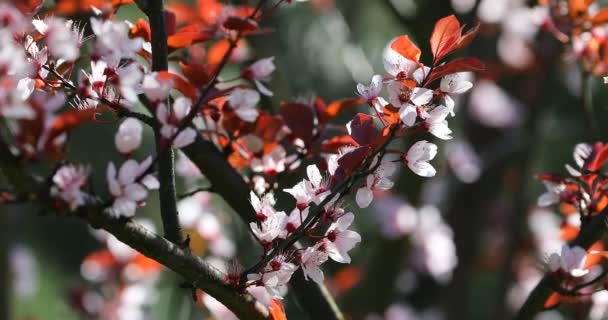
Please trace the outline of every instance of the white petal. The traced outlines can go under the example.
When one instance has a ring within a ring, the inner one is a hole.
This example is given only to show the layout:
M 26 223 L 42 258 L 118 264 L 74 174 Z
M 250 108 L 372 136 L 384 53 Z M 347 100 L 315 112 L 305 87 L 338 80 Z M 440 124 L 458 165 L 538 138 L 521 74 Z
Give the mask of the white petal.
M 356 194 L 356 201 L 357 205 L 361 208 L 365 208 L 369 206 L 371 203 L 373 199 L 373 194 L 372 190 L 366 187 L 365 187 L 358 189 L 358 190 Z

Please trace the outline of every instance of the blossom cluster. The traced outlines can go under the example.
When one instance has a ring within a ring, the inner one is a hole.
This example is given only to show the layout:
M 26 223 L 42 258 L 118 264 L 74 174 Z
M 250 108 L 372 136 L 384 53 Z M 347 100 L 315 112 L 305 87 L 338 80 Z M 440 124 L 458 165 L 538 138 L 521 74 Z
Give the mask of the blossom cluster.
M 447 118 L 454 115 L 455 102 L 452 96 L 464 93 L 473 86 L 459 71 L 476 71 L 482 67 L 476 60 L 468 58 L 440 65 L 441 60 L 473 37 L 476 29 L 463 35 L 461 27 L 455 17 L 451 16 L 438 21 L 431 40 L 435 61 L 431 67 L 424 66 L 419 60 L 421 52 L 406 36 L 398 37 L 389 44 L 384 53 L 384 69 L 386 76 L 374 75 L 369 85 L 357 84 L 357 91 L 363 101 L 369 105 L 372 114 L 358 113 L 346 126 L 348 135 L 329 139 L 333 143 L 340 146 L 337 151 L 324 156 L 325 173 L 314 164 L 306 166 L 306 178 L 290 188 L 282 190 L 295 198 L 295 207 L 288 213 L 276 210 L 273 192 L 251 193 L 251 203 L 255 210 L 258 221 L 249 223 L 255 238 L 264 248 L 262 263 L 247 271 L 247 288 L 263 287 L 270 296 L 278 298 L 284 295 L 288 283 L 296 269 L 301 268 L 305 277 L 321 283 L 325 278 L 320 266 L 330 260 L 340 263 L 351 263 L 349 252 L 362 239 L 358 232 L 349 229 L 353 222 L 355 215 L 345 209 L 345 196 L 351 189 L 355 195 L 355 201 L 360 208 L 366 208 L 373 202 L 374 194 L 392 187 L 391 177 L 398 168 L 397 163 L 402 163 L 419 176 L 432 178 L 437 172 L 429 162 L 437 155 L 437 146 L 425 140 L 415 141 L 406 152 L 394 150 L 399 156 L 395 158 L 387 153 L 392 142 L 419 132 L 428 132 L 440 139 L 451 139 Z M 311 239 L 310 245 L 295 249 L 283 247 L 284 243 L 303 238 Z M 299 104 L 282 106 L 305 111 L 307 107 Z M 441 263 L 450 269 L 455 265 L 455 257 L 449 257 L 450 264 Z M 322 131 L 323 118 L 316 114 L 319 119 L 316 131 Z M 285 114 L 288 128 L 303 129 L 290 124 L 287 110 Z M 388 94 L 388 101 L 380 95 L 385 88 Z M 438 274 L 448 274 L 449 270 L 437 270 Z M 304 138 L 303 131 L 294 133 Z

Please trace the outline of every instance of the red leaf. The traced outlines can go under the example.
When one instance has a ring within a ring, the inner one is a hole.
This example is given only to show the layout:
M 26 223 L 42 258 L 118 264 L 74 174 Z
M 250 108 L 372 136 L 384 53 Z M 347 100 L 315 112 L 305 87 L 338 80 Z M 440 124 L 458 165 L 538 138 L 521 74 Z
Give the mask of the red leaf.
M 261 112 L 256 121 L 255 126 L 255 134 L 261 138 L 265 141 L 276 141 L 277 136 L 283 127 L 284 123 L 282 118 L 279 116 L 274 116 L 267 112 Z
M 431 49 L 433 53 L 435 63 L 439 62 L 444 57 L 451 52 L 451 51 L 458 42 L 461 36 L 461 27 L 459 22 L 454 15 L 450 15 L 450 16 L 440 19 L 435 25 L 430 41 Z
M 323 106 L 318 106 L 317 109 L 319 111 L 319 123 L 323 124 L 327 123 L 332 120 L 340 114 L 349 110 L 359 105 L 363 104 L 366 100 L 359 98 L 348 98 L 335 101 L 323 108 Z
M 255 20 L 248 18 L 240 17 L 236 16 L 232 16 L 227 18 L 223 25 L 226 29 L 240 31 L 240 32 L 249 31 L 253 31 L 258 29 L 258 24 Z
M 210 72 L 206 65 L 201 64 L 195 62 L 190 64 L 186 64 L 180 61 L 180 66 L 184 75 L 188 80 L 192 84 L 197 87 L 202 87 L 207 84 L 211 77 Z
M 352 146 L 360 146 L 350 135 L 343 135 L 341 136 L 337 136 L 333 137 L 327 141 L 324 142 L 321 147 L 321 150 L 325 152 L 337 152 L 341 149 L 345 147 Z
M 372 143 L 376 135 L 376 130 L 373 118 L 367 114 L 359 113 L 353 119 L 349 124 L 350 125 L 351 135 L 356 142 L 360 145 L 368 145 Z
M 341 157 L 338 161 L 338 168 L 337 168 L 332 181 L 334 185 L 343 181 L 348 177 L 353 174 L 356 169 L 372 151 L 372 148 L 369 146 L 361 146 L 346 154 Z
M 473 72 L 482 72 L 485 68 L 484 64 L 479 60 L 475 58 L 469 57 L 457 59 L 443 65 L 436 67 L 431 74 L 429 78 L 428 83 L 430 83 L 442 77 L 453 73 L 470 71 Z
M 403 35 L 394 40 L 391 45 L 391 48 L 404 57 L 408 59 L 413 61 L 418 62 L 421 54 L 421 50 L 411 41 L 407 35 Z
M 298 103 L 282 103 L 280 109 L 280 113 L 282 116 L 285 123 L 292 132 L 294 136 L 301 139 L 306 143 L 310 142 L 313 138 L 314 120 L 314 116 L 312 108 L 307 105 Z
M 169 36 L 174 35 L 176 31 L 177 19 L 176 14 L 169 10 L 164 10 L 164 15 L 166 27 L 167 35 Z
M 600 170 L 608 158 L 608 145 L 603 145 L 600 143 L 596 143 L 594 146 L 594 151 L 592 155 L 586 161 L 585 169 L 593 172 Z
M 270 315 L 272 320 L 287 320 L 287 319 L 282 303 L 277 299 L 272 299 L 269 308 Z

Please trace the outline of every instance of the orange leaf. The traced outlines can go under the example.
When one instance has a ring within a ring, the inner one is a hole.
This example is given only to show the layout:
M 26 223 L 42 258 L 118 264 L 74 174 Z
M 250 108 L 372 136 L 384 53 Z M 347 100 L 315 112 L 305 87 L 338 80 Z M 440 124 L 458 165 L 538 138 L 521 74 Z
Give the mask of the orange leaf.
M 30 16 L 32 16 L 37 13 L 42 6 L 44 1 L 42 0 L 22 0 L 18 1 L 13 1 L 13 3 L 17 9 L 23 13 L 24 14 Z
M 553 293 L 546 301 L 544 304 L 544 308 L 549 309 L 547 308 L 552 308 L 558 305 L 562 300 L 562 296 L 558 293 Z
M 287 320 L 287 318 L 282 303 L 277 299 L 272 299 L 270 306 L 269 305 L 269 310 L 271 317 L 272 320 Z
M 346 99 L 338 100 L 333 102 L 326 106 L 325 110 L 322 112 L 323 114 L 319 116 L 319 120 L 322 124 L 326 123 L 330 121 L 340 114 L 357 106 L 362 104 L 366 101 L 361 98 L 348 98 Z
M 407 35 L 403 35 L 394 40 L 391 45 L 391 48 L 404 57 L 410 60 L 417 62 L 420 60 L 421 50 L 411 41 Z
M 188 47 L 195 43 L 209 40 L 214 38 L 213 35 L 209 31 L 201 29 L 197 24 L 192 24 L 187 26 L 180 29 L 173 34 L 168 37 L 168 47 L 172 50 Z
M 451 52 L 451 51 L 458 42 L 461 36 L 461 27 L 459 22 L 454 15 L 450 15 L 450 16 L 440 19 L 435 25 L 430 41 L 431 49 L 434 55 L 435 63 L 439 62 L 444 57 Z
M 149 23 L 146 20 L 142 19 L 138 19 L 135 24 L 130 29 L 130 36 L 131 38 L 135 38 L 139 37 L 144 39 L 146 41 L 151 41 L 151 31 Z
M 384 107 L 383 112 L 383 118 L 390 124 L 398 123 L 400 120 L 399 109 L 390 104 Z
M 608 22 L 608 9 L 602 9 L 589 19 L 590 22 L 594 25 L 602 24 Z

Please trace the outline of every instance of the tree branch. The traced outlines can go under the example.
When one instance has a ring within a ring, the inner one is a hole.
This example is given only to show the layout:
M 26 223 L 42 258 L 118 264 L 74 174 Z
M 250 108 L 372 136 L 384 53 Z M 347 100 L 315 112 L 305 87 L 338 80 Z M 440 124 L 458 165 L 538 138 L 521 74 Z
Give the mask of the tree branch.
M 548 274 L 545 275 L 529 295 L 524 303 L 514 318 L 516 320 L 524 320 L 533 319 L 536 314 L 542 310 L 546 301 L 553 292 L 556 285 L 554 279 Z M 578 236 L 569 246 L 579 246 L 585 249 L 587 249 L 604 235 L 606 231 L 606 221 L 605 221 L 608 210 L 607 210 L 595 216 L 586 224 L 582 226 Z
M 174 161 L 174 152 L 170 143 L 165 147 L 161 142 L 163 139 L 159 128 L 155 128 L 156 147 L 158 156 L 158 171 L 160 183 L 159 194 L 162 221 L 165 237 L 172 242 L 182 244 L 183 240 L 181 228 L 179 224 L 179 217 L 176 200 Z M 164 13 L 163 0 L 149 0 L 146 12 L 149 19 L 151 31 L 152 57 L 152 71 L 166 71 L 168 68 L 168 58 L 167 35 Z
M 241 319 L 253 319 L 258 320 L 267 319 L 269 313 L 267 309 L 248 294 L 241 294 L 233 287 L 225 283 L 222 274 L 188 249 L 175 244 L 143 227 L 135 221 L 112 217 L 99 204 L 93 204 L 80 209 L 78 216 L 90 223 L 94 228 L 101 228 L 112 234 L 118 239 L 146 256 L 159 262 L 181 275 L 196 288 L 200 288 L 226 306 Z M 48 197 L 48 187 L 30 176 L 25 169 L 21 167 L 19 158 L 12 153 L 6 142 L 0 139 L 0 169 L 9 181 L 20 193 L 27 194 L 30 200 L 47 208 L 56 208 L 53 204 L 54 200 Z

